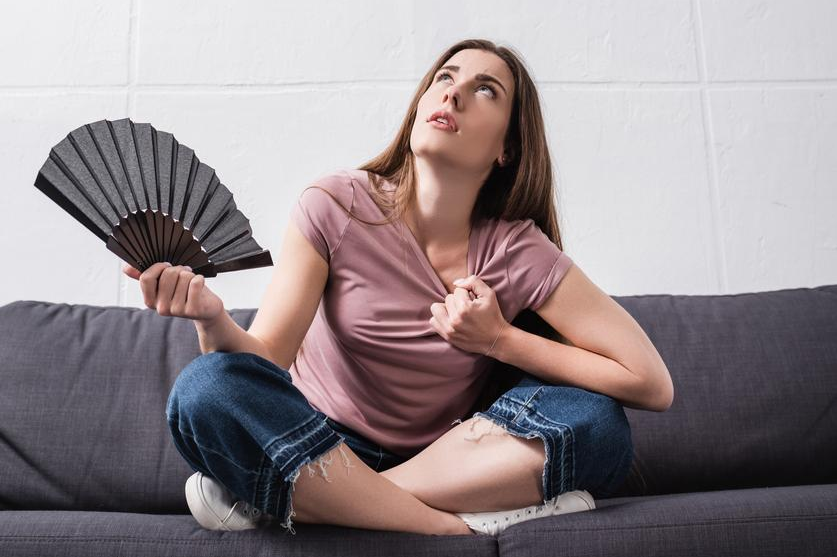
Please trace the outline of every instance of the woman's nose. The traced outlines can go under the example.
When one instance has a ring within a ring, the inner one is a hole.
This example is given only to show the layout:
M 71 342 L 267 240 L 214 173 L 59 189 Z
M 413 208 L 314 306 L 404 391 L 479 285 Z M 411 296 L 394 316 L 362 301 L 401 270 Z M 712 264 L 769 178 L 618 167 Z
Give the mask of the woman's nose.
M 460 102 L 458 90 L 453 86 L 447 90 L 443 98 L 443 102 L 447 102 L 450 98 L 452 105 L 457 106 Z

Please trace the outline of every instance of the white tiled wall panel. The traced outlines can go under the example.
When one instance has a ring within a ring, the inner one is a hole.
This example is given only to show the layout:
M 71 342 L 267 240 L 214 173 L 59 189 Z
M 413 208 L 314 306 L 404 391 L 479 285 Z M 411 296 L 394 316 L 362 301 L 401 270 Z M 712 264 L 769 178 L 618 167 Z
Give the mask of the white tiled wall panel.
M 559 197 L 565 247 L 571 255 L 580 245 L 596 256 L 578 263 L 598 283 L 616 282 L 635 285 L 639 292 L 702 291 L 713 285 L 719 272 L 711 221 L 712 206 L 699 93 L 693 90 L 545 91 L 544 99 L 548 107 L 552 152 L 561 186 Z
M 837 5 L 829 0 L 744 0 L 732 3 L 719 0 L 605 0 L 413 2 L 315 0 L 308 2 L 241 1 L 85 0 L 70 3 L 44 0 L 0 5 L 0 167 L 4 197 L 0 205 L 0 304 L 22 299 L 143 307 L 138 284 L 120 273 L 121 262 L 99 240 L 32 185 L 51 147 L 77 127 L 91 121 L 129 117 L 172 133 L 215 170 L 251 223 L 257 241 L 277 258 L 291 207 L 303 187 L 323 172 L 363 164 L 384 148 L 396 133 L 418 81 L 443 49 L 463 38 L 485 37 L 520 53 L 539 89 L 554 167 L 564 249 L 610 295 L 732 293 L 837 283 L 837 33 Z M 219 275 L 208 282 L 230 307 L 258 307 L 275 267 Z
M 70 2 L 60 2 L 53 0 L 33 0 L 24 2 L 7 1 L 0 3 L 0 87 L 41 86 L 67 87 L 97 85 L 111 85 L 126 86 L 128 79 L 129 51 L 130 0 L 74 0 Z
M 790 0 L 735 0 L 700 0 L 709 80 L 729 82 L 750 81 L 820 80 L 837 79 L 837 3 L 829 0 L 806 0 L 801 2 Z
M 790 288 L 806 284 L 835 284 L 837 251 L 837 90 L 775 89 L 758 91 L 716 91 L 712 93 L 713 121 L 718 156 L 719 224 L 731 290 L 766 289 L 775 286 Z
M 0 202 L 0 281 L 2 285 L 2 304 L 21 299 L 104 305 L 116 304 L 119 284 L 115 273 L 117 257 L 106 249 L 102 241 L 32 185 L 51 148 L 71 130 L 86 122 L 105 118 L 115 119 L 124 114 L 127 94 L 120 91 L 79 94 L 66 89 L 34 94 L 16 94 L 0 92 L 0 162 L 3 198 Z

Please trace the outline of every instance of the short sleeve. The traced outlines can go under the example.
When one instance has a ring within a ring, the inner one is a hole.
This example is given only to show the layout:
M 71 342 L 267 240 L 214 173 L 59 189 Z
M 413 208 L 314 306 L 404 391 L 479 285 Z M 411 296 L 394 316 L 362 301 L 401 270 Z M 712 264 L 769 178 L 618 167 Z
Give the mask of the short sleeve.
M 512 290 L 517 294 L 520 308 L 535 310 L 541 306 L 555 289 L 566 274 L 573 262 L 569 256 L 556 246 L 532 219 L 525 219 L 519 226 L 512 230 L 506 248 L 506 260 L 508 276 Z
M 291 215 L 300 231 L 327 262 L 331 263 L 331 258 L 338 248 L 351 218 L 346 211 L 352 211 L 354 198 L 354 186 L 350 175 L 343 171 L 322 176 L 315 180 L 303 190 L 292 210 Z

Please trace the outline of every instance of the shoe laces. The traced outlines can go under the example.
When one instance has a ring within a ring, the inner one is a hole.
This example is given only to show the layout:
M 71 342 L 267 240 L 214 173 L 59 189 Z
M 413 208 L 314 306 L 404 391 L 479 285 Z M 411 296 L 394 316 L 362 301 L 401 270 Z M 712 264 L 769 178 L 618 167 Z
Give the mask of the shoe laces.
M 245 516 L 252 518 L 257 518 L 263 514 L 261 510 L 248 504 L 243 507 L 241 512 Z
M 509 514 L 504 517 L 504 522 L 518 523 L 522 517 L 536 518 L 544 513 L 544 512 L 548 506 L 554 506 L 555 500 L 552 500 L 547 503 L 527 507 L 514 514 L 514 519 L 510 519 Z M 498 520 L 494 520 L 490 523 L 485 521 L 482 522 L 482 527 L 496 534 L 498 527 L 493 525 L 498 525 Z
M 512 524 L 516 524 L 524 518 L 533 519 L 545 514 L 546 509 L 555 507 L 558 501 L 557 497 L 539 505 L 534 505 L 521 509 L 512 516 L 507 515 L 503 518 L 509 527 Z M 483 528 L 490 528 L 495 531 L 498 528 L 493 526 L 486 522 L 482 522 Z M 495 519 L 492 524 L 499 524 Z

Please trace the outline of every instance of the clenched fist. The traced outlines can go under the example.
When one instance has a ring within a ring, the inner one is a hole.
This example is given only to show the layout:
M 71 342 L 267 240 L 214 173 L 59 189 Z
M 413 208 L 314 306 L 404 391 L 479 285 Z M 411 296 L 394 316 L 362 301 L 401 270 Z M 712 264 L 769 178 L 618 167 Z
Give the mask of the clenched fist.
M 127 264 L 123 264 L 122 270 L 128 276 L 139 281 L 145 304 L 148 308 L 157 310 L 158 315 L 182 317 L 204 322 L 213 321 L 224 309 L 223 301 L 206 286 L 204 276 L 194 274 L 189 266 L 173 266 L 168 262 L 157 262 L 143 272 Z

